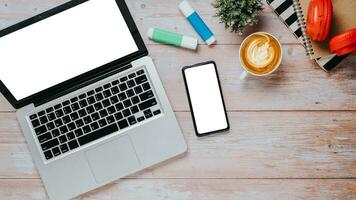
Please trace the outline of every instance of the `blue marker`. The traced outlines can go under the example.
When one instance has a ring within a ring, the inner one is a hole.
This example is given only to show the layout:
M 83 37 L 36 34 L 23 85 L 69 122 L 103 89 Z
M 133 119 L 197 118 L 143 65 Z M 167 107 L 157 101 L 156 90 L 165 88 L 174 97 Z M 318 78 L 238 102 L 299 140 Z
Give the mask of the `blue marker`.
M 209 45 L 213 44 L 216 40 L 213 33 L 212 32 L 195 10 L 193 9 L 187 1 L 183 1 L 183 2 L 179 4 L 179 8 L 194 28 L 198 33 L 203 40 Z

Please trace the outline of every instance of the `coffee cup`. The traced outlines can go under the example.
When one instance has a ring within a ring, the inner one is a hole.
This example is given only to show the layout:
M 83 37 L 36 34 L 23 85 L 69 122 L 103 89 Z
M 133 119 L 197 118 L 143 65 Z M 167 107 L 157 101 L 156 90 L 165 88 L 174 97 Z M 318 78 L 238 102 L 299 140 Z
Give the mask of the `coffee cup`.
M 257 32 L 252 34 L 245 38 L 241 45 L 239 52 L 239 56 L 241 65 L 244 71 L 240 76 L 240 80 L 244 80 L 249 74 L 254 76 L 261 77 L 269 75 L 276 71 L 279 67 L 281 63 L 283 55 L 281 45 L 277 38 L 270 34 L 265 32 Z

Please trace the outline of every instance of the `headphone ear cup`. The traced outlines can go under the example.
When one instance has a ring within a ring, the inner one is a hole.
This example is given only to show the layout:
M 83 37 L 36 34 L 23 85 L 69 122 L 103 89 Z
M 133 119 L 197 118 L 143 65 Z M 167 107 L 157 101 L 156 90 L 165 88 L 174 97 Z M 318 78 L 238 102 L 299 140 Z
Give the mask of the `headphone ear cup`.
M 356 28 L 352 28 L 352 29 L 333 37 L 329 42 L 329 46 L 331 51 L 335 53 L 339 56 L 348 54 L 352 52 L 356 51 Z
M 325 40 L 328 36 L 330 32 L 332 21 L 332 17 L 333 11 L 332 4 L 331 0 L 321 0 L 323 1 L 322 3 L 323 15 L 321 19 L 323 22 L 322 26 L 321 27 L 319 39 L 321 41 Z
M 332 4 L 331 0 L 312 0 L 309 5 L 307 19 L 307 33 L 309 37 L 313 40 L 318 41 L 322 41 L 326 39 L 329 34 L 331 25 L 332 17 Z

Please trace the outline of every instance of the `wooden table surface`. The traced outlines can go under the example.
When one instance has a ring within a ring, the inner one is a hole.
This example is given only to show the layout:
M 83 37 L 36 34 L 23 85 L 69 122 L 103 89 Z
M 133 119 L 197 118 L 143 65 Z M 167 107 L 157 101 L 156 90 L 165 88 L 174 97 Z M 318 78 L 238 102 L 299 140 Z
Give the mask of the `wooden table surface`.
M 206 200 L 225 199 L 356 199 L 356 193 L 356 55 L 349 56 L 337 69 L 327 74 L 306 56 L 303 48 L 266 5 L 260 16 L 260 23 L 256 26 L 248 28 L 245 35 L 239 36 L 228 31 L 213 17 L 214 11 L 211 5 L 212 0 L 191 0 L 192 5 L 196 8 L 215 33 L 218 40 L 217 46 L 208 47 L 201 41 L 197 52 L 156 44 L 146 39 L 146 32 L 149 27 L 158 27 L 194 36 L 198 36 L 179 11 L 177 5 L 181 0 L 127 0 L 128 5 L 146 43 L 151 56 L 154 60 L 166 90 L 173 106 L 189 147 L 188 153 L 176 159 L 168 161 L 83 195 L 78 199 L 116 199 L 120 200 L 133 199 L 161 200 L 166 199 L 202 199 Z M 29 200 L 48 199 L 40 178 L 36 170 L 15 116 L 15 111 L 1 95 L 0 100 L 0 199 L 24 199 Z M 218 66 L 229 117 L 231 124 L 231 129 L 228 133 L 201 138 L 195 136 L 181 73 L 182 66 L 208 60 L 215 60 Z M 240 81 L 238 77 L 242 71 L 237 55 L 241 42 L 246 35 L 256 31 L 267 31 L 277 36 L 283 44 L 284 57 L 282 65 L 276 73 L 266 78 L 249 77 L 244 81 Z M 0 0 L 0 29 L 64 2 L 66 0 Z

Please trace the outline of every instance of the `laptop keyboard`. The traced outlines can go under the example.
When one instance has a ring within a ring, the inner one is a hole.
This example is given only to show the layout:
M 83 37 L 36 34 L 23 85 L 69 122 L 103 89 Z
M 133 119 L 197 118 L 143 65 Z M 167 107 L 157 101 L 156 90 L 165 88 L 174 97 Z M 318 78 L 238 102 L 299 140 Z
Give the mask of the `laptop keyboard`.
M 85 145 L 110 134 L 142 122 L 156 115 L 161 114 L 161 110 L 156 99 L 146 73 L 144 69 L 141 69 L 114 80 L 95 89 L 74 97 L 52 107 L 48 108 L 30 116 L 30 120 L 45 157 L 48 161 L 63 154 L 66 154 L 79 147 Z

